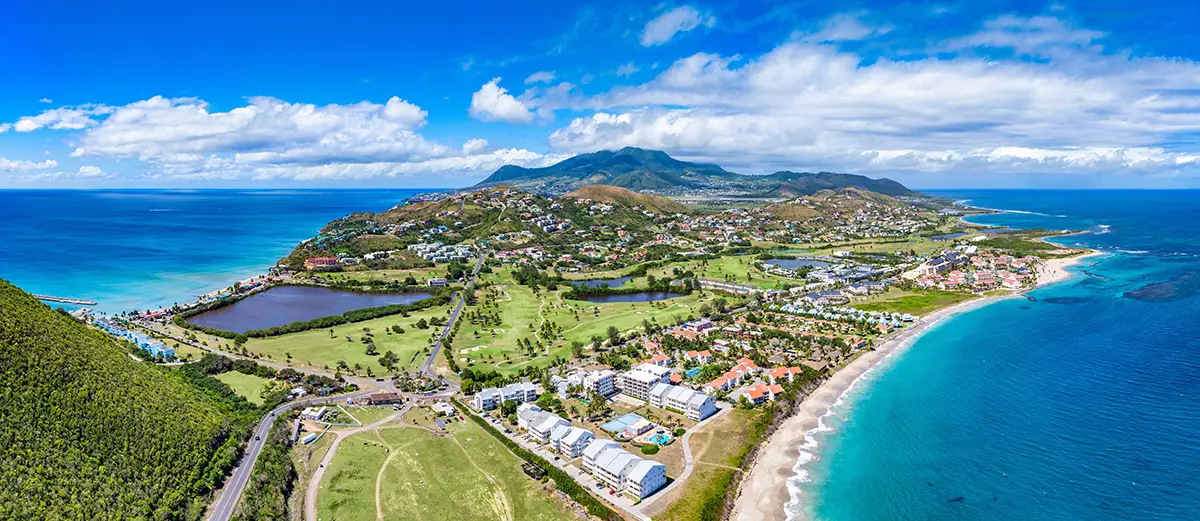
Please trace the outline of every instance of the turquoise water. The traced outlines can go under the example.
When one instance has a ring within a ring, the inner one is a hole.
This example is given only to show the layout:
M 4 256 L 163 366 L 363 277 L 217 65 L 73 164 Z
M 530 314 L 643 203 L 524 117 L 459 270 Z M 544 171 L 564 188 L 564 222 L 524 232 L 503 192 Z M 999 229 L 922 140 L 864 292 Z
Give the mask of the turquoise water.
M 667 444 L 671 441 L 671 437 L 668 435 L 663 433 L 659 433 L 651 436 L 647 438 L 647 441 L 662 446 Z
M 121 190 L 90 191 L 58 190 L 0 190 L 0 276 L 30 292 L 99 301 L 96 309 L 107 311 L 154 308 L 188 300 L 263 272 L 290 251 L 298 242 L 315 234 L 325 223 L 354 211 L 386 210 L 419 191 L 411 190 Z
M 1200 247 L 1195 230 L 1200 223 L 1200 192 L 1157 192 L 982 191 L 941 193 L 987 207 L 1020 211 L 972 218 L 989 226 L 1086 230 L 1060 242 L 1102 249 L 1106 256 L 1086 260 L 1068 281 L 1033 291 L 1032 299 L 1006 299 L 943 322 L 865 378 L 842 399 L 812 438 L 821 445 L 810 454 L 816 460 L 797 466 L 790 516 L 835 520 L 1036 520 L 1199 519 L 1200 511 L 1200 341 L 1194 331 L 1200 320 Z

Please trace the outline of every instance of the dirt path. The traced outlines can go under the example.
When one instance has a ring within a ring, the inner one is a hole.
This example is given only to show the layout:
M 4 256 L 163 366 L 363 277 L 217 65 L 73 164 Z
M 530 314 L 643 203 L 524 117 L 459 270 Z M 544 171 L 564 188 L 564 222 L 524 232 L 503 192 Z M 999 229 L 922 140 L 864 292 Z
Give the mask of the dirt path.
M 495 491 L 493 495 L 497 504 L 492 505 L 497 514 L 505 521 L 515 521 L 513 510 L 508 498 L 500 484 L 491 474 L 487 472 L 474 461 L 466 447 L 462 445 L 456 437 L 450 435 L 450 439 L 462 450 L 465 457 L 471 464 L 478 471 L 493 485 Z
M 398 412 L 374 423 L 369 425 L 348 430 L 339 434 L 330 447 L 316 470 L 313 474 L 307 488 L 305 496 L 305 520 L 318 521 L 317 506 L 317 498 L 324 472 L 333 458 L 342 442 L 353 435 L 378 429 L 385 424 L 401 418 L 411 407 L 411 401 Z M 379 513 L 378 496 L 377 492 L 377 514 Z

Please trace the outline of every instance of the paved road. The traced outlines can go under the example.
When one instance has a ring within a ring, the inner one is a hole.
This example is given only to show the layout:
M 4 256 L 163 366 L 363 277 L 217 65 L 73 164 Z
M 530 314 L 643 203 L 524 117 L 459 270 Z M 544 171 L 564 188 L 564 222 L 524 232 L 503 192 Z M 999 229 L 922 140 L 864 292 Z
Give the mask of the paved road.
M 292 401 L 279 405 L 260 421 L 254 430 L 253 437 L 248 443 L 240 463 L 226 481 L 219 498 L 212 506 L 208 519 L 212 521 L 229 521 L 245 490 L 257 459 L 267 441 L 268 435 L 275 420 L 285 411 L 318 403 L 329 403 L 367 396 L 376 390 L 372 389 L 348 395 L 340 395 L 333 397 L 315 397 Z
M 637 505 L 639 511 L 643 509 L 666 496 L 672 490 L 687 480 L 694 468 L 694 457 L 691 450 L 690 443 L 690 439 L 693 433 L 726 413 L 734 407 L 732 405 L 728 405 L 721 408 L 711 416 L 694 426 L 685 433 L 681 440 L 685 463 L 685 468 L 683 472 L 672 481 L 669 485 L 655 493 L 652 497 L 645 500 Z
M 413 402 L 409 400 L 394 414 L 372 424 L 337 433 L 337 436 L 309 481 L 305 496 L 305 520 L 310 521 L 318 521 L 317 506 L 317 497 L 324 471 L 332 460 L 341 442 L 353 435 L 377 429 L 382 425 L 400 418 L 411 408 Z
M 468 282 L 463 290 L 457 294 L 457 303 L 451 314 L 449 319 L 439 337 L 435 342 L 428 357 L 421 367 L 421 371 L 430 377 L 437 378 L 436 374 L 432 371 L 432 366 L 436 358 L 443 346 L 443 342 L 449 335 L 452 331 L 455 324 L 465 303 L 465 296 L 470 294 L 473 290 L 476 278 L 486 257 L 486 252 L 481 251 L 475 267 Z

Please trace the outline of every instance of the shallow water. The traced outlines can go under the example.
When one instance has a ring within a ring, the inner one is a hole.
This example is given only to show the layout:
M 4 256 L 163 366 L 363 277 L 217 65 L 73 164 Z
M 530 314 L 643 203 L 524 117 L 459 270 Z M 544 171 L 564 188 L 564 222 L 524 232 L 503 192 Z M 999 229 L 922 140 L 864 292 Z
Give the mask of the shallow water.
M 396 304 L 409 304 L 431 297 L 430 293 L 420 292 L 394 293 L 363 293 L 304 286 L 278 286 L 262 291 L 230 305 L 191 317 L 189 322 L 206 327 L 239 333 L 255 329 L 261 329 L 340 314 L 353 310 Z

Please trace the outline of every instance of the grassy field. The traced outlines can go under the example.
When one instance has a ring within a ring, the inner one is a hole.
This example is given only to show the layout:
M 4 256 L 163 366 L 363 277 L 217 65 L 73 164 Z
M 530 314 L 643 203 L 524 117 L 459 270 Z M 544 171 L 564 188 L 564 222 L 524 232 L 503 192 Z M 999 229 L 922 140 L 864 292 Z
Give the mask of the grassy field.
M 328 468 L 318 501 L 319 518 L 325 521 L 377 519 L 388 520 L 521 520 L 552 521 L 572 519 L 572 515 L 555 500 L 547 486 L 526 477 L 520 469 L 520 460 L 472 422 L 456 422 L 450 426 L 450 435 L 435 434 L 418 427 L 394 427 L 356 435 L 346 440 Z
M 319 329 L 262 339 L 251 339 L 246 345 L 248 350 L 277 362 L 285 362 L 290 352 L 292 364 L 317 368 L 328 366 L 333 371 L 339 360 L 343 360 L 351 367 L 360 363 L 364 373 L 369 366 L 376 375 L 384 374 L 384 369 L 377 360 L 388 351 L 394 351 L 399 357 L 398 369 L 412 368 L 420 365 L 423 356 L 412 357 L 423 352 L 431 343 L 430 336 L 441 329 L 431 326 L 426 329 L 418 329 L 413 325 L 423 318 L 427 321 L 435 317 L 446 318 L 450 307 L 446 305 L 410 313 L 409 318 L 397 315 L 333 327 L 332 337 L 329 329 Z M 371 356 L 365 353 L 365 344 L 359 340 L 365 335 L 363 328 L 370 328 L 379 355 Z M 391 333 L 389 328 L 397 324 L 406 331 L 402 334 Z
M 657 277 L 668 277 L 673 276 L 674 267 L 682 271 L 692 271 L 702 278 L 717 280 L 726 280 L 727 275 L 732 277 L 732 282 L 749 285 L 764 289 L 781 289 L 786 284 L 796 285 L 803 283 L 803 281 L 781 277 L 764 273 L 752 267 L 754 256 L 725 256 L 715 260 L 681 262 L 650 270 L 648 273 Z
M 396 413 L 397 412 L 392 405 L 386 406 L 360 407 L 346 407 L 347 412 L 360 422 L 363 425 L 370 425 Z
M 605 337 L 607 327 L 614 326 L 623 332 L 639 327 L 644 319 L 662 324 L 673 324 L 679 319 L 698 314 L 700 296 L 693 295 L 653 302 L 629 303 L 594 303 L 562 298 L 565 288 L 552 292 L 542 289 L 536 295 L 530 288 L 516 284 L 506 273 L 486 275 L 485 280 L 493 284 L 489 293 L 479 292 L 479 304 L 464 309 L 461 328 L 454 342 L 454 357 L 461 363 L 473 364 L 474 368 L 494 369 L 501 372 L 510 372 L 531 364 L 544 365 L 555 356 L 568 358 L 572 340 L 589 344 L 593 336 Z M 474 324 L 466 313 L 500 314 L 501 325 Z M 517 346 L 517 340 L 525 338 L 535 343 L 541 341 L 544 348 L 531 357 Z M 545 322 L 554 322 L 563 332 L 556 338 L 542 338 L 538 333 Z
M 446 264 L 440 266 L 420 268 L 350 271 L 320 274 L 322 277 L 332 282 L 351 280 L 365 281 L 369 280 L 404 281 L 408 276 L 412 276 L 421 283 L 430 278 L 446 276 L 447 270 Z
M 738 472 L 734 468 L 746 448 L 760 440 L 749 440 L 751 424 L 763 412 L 734 409 L 721 418 L 714 421 L 692 435 L 690 442 L 696 465 L 688 480 L 680 487 L 674 490 L 667 496 L 648 507 L 646 513 L 656 520 L 683 521 L 710 519 L 706 514 L 712 515 L 720 504 L 728 487 Z
M 962 302 L 974 299 L 976 295 L 936 290 L 908 291 L 890 287 L 886 292 L 868 297 L 861 302 L 853 303 L 853 307 L 868 311 L 894 312 L 921 315 Z
M 216 378 L 227 384 L 239 395 L 245 398 L 252 403 L 258 405 L 262 405 L 263 401 L 261 397 L 261 392 L 270 380 L 257 376 L 249 375 L 234 371 L 230 371 L 217 375 Z

